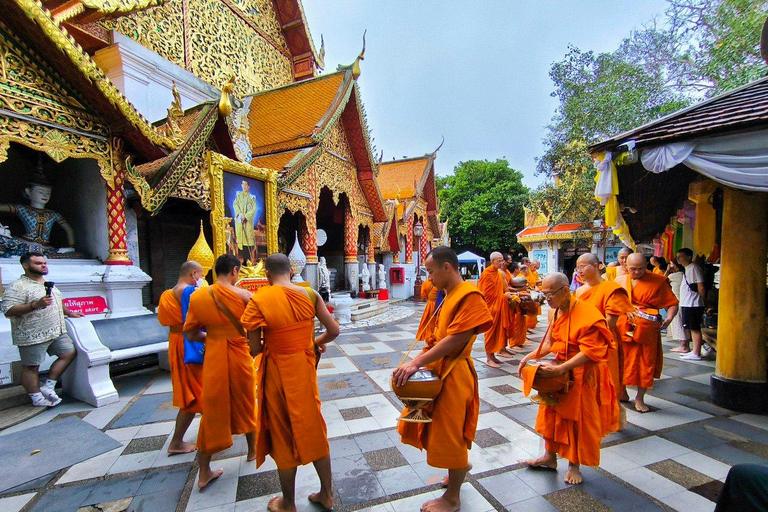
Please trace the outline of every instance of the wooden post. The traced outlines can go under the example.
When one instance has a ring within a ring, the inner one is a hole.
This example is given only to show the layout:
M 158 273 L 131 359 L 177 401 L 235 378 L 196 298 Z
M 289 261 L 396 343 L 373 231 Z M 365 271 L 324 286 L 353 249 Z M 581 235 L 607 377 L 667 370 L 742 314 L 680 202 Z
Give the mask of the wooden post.
M 718 330 L 716 372 L 712 379 L 712 399 L 718 405 L 735 410 L 760 413 L 768 410 L 766 377 L 766 315 L 765 311 L 766 259 L 768 252 L 768 194 L 749 192 L 724 187 L 722 234 L 721 278 L 719 296 Z

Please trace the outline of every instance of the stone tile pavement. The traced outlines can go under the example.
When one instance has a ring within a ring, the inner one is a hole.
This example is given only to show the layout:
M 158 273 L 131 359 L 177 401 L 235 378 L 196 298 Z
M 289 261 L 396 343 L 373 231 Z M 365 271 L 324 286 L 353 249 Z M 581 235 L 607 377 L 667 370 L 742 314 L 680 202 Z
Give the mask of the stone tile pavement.
M 653 511 L 710 512 L 730 465 L 741 462 L 768 463 L 768 418 L 735 413 L 709 403 L 707 382 L 715 364 L 711 361 L 685 362 L 670 353 L 665 356 L 664 375 L 647 398 L 654 411 L 643 415 L 629 411 L 629 429 L 604 438 L 600 468 L 585 468 L 585 484 L 573 487 L 563 483 L 567 462 L 561 460 L 557 472 L 524 469 L 519 460 L 540 455 L 544 445 L 533 429 L 537 407 L 521 394 L 521 382 L 514 374 L 519 356 L 505 362 L 500 370 L 484 366 L 483 341 L 479 339 L 473 348 L 480 386 L 481 408 L 477 436 L 469 456 L 474 467 L 463 487 L 463 511 L 584 511 L 649 512 Z M 198 469 L 195 454 L 166 456 L 176 410 L 171 407 L 169 374 L 153 369 L 115 379 L 121 402 L 98 409 L 70 400 L 0 434 L 0 446 L 4 435 L 67 417 L 93 425 L 122 446 L 0 494 L 0 511 L 61 512 L 119 510 L 162 512 L 265 510 L 268 499 L 279 492 L 276 468 L 270 459 L 260 469 L 245 461 L 245 438 L 238 436 L 233 447 L 215 457 L 215 467 L 224 468 L 224 475 L 201 493 L 194 484 Z M 343 333 L 330 348 L 320 363 L 318 379 L 330 441 L 337 511 L 411 512 L 440 492 L 439 483 L 445 472 L 427 466 L 424 453 L 400 443 L 395 428 L 401 405 L 389 388 L 389 377 L 412 341 L 420 314 L 416 313 L 397 322 Z M 312 465 L 300 469 L 296 480 L 299 511 L 320 510 L 302 499 L 319 485 Z M 530 336 L 537 343 L 544 333 L 544 316 Z M 199 417 L 188 432 L 187 441 L 196 438 Z

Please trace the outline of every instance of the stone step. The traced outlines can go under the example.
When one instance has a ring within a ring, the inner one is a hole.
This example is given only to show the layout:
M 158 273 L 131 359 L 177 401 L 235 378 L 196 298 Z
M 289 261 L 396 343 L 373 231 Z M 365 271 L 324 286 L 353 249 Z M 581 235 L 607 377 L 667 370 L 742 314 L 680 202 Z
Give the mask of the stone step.
M 34 407 L 29 403 L 27 404 L 8 408 L 3 410 L 0 416 L 0 431 L 18 424 L 31 418 L 47 410 L 47 407 Z
M 17 407 L 23 405 L 29 404 L 30 400 L 28 395 L 21 385 L 16 385 L 14 386 L 9 386 L 0 388 L 0 411 L 4 411 L 8 409 Z
M 373 317 L 381 314 L 388 310 L 390 306 L 388 301 L 379 301 L 377 300 L 375 304 L 372 304 L 368 307 L 351 311 L 353 312 L 351 317 L 353 322 Z

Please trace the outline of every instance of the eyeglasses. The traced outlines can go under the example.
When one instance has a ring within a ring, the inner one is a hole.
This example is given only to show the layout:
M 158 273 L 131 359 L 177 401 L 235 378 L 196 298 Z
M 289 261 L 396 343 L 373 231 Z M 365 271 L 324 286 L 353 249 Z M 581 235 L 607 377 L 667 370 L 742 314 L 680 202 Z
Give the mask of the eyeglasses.
M 566 285 L 564 285 L 557 290 L 553 292 L 548 294 L 544 294 L 544 296 L 545 300 L 549 300 L 553 299 L 555 295 L 556 295 L 562 290 L 568 286 Z
M 593 266 L 593 264 L 582 264 L 584 265 L 579 265 L 576 267 L 577 271 L 582 271 L 587 268 L 591 266 Z

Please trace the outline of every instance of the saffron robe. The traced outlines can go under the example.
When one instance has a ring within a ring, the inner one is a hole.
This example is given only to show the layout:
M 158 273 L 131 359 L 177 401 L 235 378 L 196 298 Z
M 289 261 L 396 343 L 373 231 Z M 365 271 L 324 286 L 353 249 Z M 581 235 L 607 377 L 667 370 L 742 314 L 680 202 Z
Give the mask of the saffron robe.
M 663 276 L 665 272 L 658 267 L 653 267 L 652 271 L 650 271 L 654 274 Z
M 619 317 L 617 324 L 617 330 L 626 323 L 621 321 L 627 313 L 634 310 L 627 293 L 617 282 L 603 281 L 595 286 L 582 285 L 575 293 L 576 297 L 588 302 L 596 307 L 607 320 L 607 315 L 614 315 Z M 620 336 L 612 332 L 611 343 L 608 353 L 608 364 L 617 397 L 620 398 L 623 379 L 623 356 L 622 341 Z
M 199 328 L 207 331 L 203 369 L 203 392 L 202 402 L 203 416 L 200 424 L 197 442 L 198 449 L 207 454 L 214 454 L 232 446 L 232 435 L 256 432 L 256 388 L 254 364 L 247 341 L 218 308 L 206 287 L 193 293 L 184 328 L 185 332 Z M 246 305 L 237 293 L 218 284 L 214 284 L 210 287 L 222 304 L 226 305 L 236 318 L 241 317 Z
M 480 278 L 478 286 L 484 297 L 487 306 L 493 318 L 493 323 L 485 333 L 485 350 L 488 355 L 502 351 L 507 344 L 507 336 L 509 317 L 509 309 L 508 300 L 505 294 L 508 290 L 504 274 L 493 266 L 489 266 L 483 272 Z
M 533 329 L 537 326 L 538 322 L 538 317 L 541 313 L 541 306 L 538 305 L 536 314 L 526 315 L 526 325 L 527 329 Z M 537 284 L 540 279 L 540 277 L 537 272 L 529 270 L 526 276 L 525 276 L 531 289 L 537 289 Z
M 436 304 L 438 292 L 438 289 L 429 279 L 423 283 L 421 290 L 421 298 L 427 302 L 416 334 L 416 339 L 421 340 L 426 340 L 431 333 L 432 322 L 434 313 L 436 309 Z
M 316 361 L 313 342 L 315 309 L 314 301 L 305 293 L 281 286 L 267 286 L 253 295 L 242 317 L 243 326 L 249 331 L 263 330 L 264 347 L 261 363 L 257 371 L 257 394 L 259 417 L 256 446 L 258 468 L 265 461 L 266 455 L 270 455 L 279 469 L 289 469 L 321 459 L 329 454 L 326 425 L 322 413 L 315 365 Z
M 452 353 L 428 365 L 429 369 L 440 375 L 451 359 L 460 358 L 451 371 L 444 379 L 441 392 L 427 409 L 433 421 L 429 423 L 398 422 L 398 431 L 404 444 L 427 450 L 427 463 L 434 467 L 449 469 L 464 469 L 468 467 L 468 450 L 474 440 L 479 412 L 479 397 L 477 376 L 471 356 L 472 346 L 477 333 L 486 331 L 494 321 L 479 290 L 472 283 L 462 282 L 446 295 L 436 321 L 434 333 L 428 340 L 424 352 L 431 349 L 447 336 L 472 330 L 475 333 L 464 347 L 460 347 Z
M 616 279 L 618 267 L 608 267 L 608 265 L 605 269 L 605 276 L 606 280 L 610 281 L 614 281 Z
M 184 325 L 181 306 L 172 289 L 166 291 L 161 295 L 157 311 L 159 324 L 170 327 L 168 354 L 172 385 L 173 398 L 172 402 L 174 407 L 178 407 L 182 412 L 191 413 L 202 413 L 202 364 L 184 364 L 184 338 L 183 331 Z
M 661 376 L 663 364 L 663 353 L 660 330 L 661 323 L 637 317 L 635 321 L 634 333 L 632 337 L 624 336 L 623 340 L 624 356 L 624 384 L 628 386 L 637 386 L 647 389 L 652 388 L 654 379 Z M 646 272 L 634 285 L 629 275 L 618 278 L 617 282 L 628 291 L 632 305 L 647 314 L 657 315 L 660 309 L 669 308 L 678 304 L 678 300 L 672 290 L 668 279 L 664 276 Z
M 518 303 L 518 307 L 509 307 L 509 315 L 507 331 L 507 342 L 509 347 L 511 348 L 523 345 L 526 341 L 527 330 L 526 323 L 526 318 Z M 513 275 L 507 270 L 505 270 L 505 274 L 507 285 L 511 287 L 511 282 Z
M 573 370 L 573 384 L 569 393 L 558 395 L 558 403 L 553 406 L 540 405 L 535 427 L 545 440 L 547 451 L 556 453 L 572 463 L 598 467 L 600 460 L 600 446 L 602 437 L 613 431 L 618 430 L 619 410 L 614 388 L 607 365 L 608 351 L 612 336 L 604 318 L 596 307 L 572 296 L 569 312 L 557 311 L 557 316 L 552 315 L 550 333 L 552 342 L 551 349 L 558 363 L 562 363 L 581 352 L 591 360 Z M 566 353 L 566 339 L 568 344 Z

